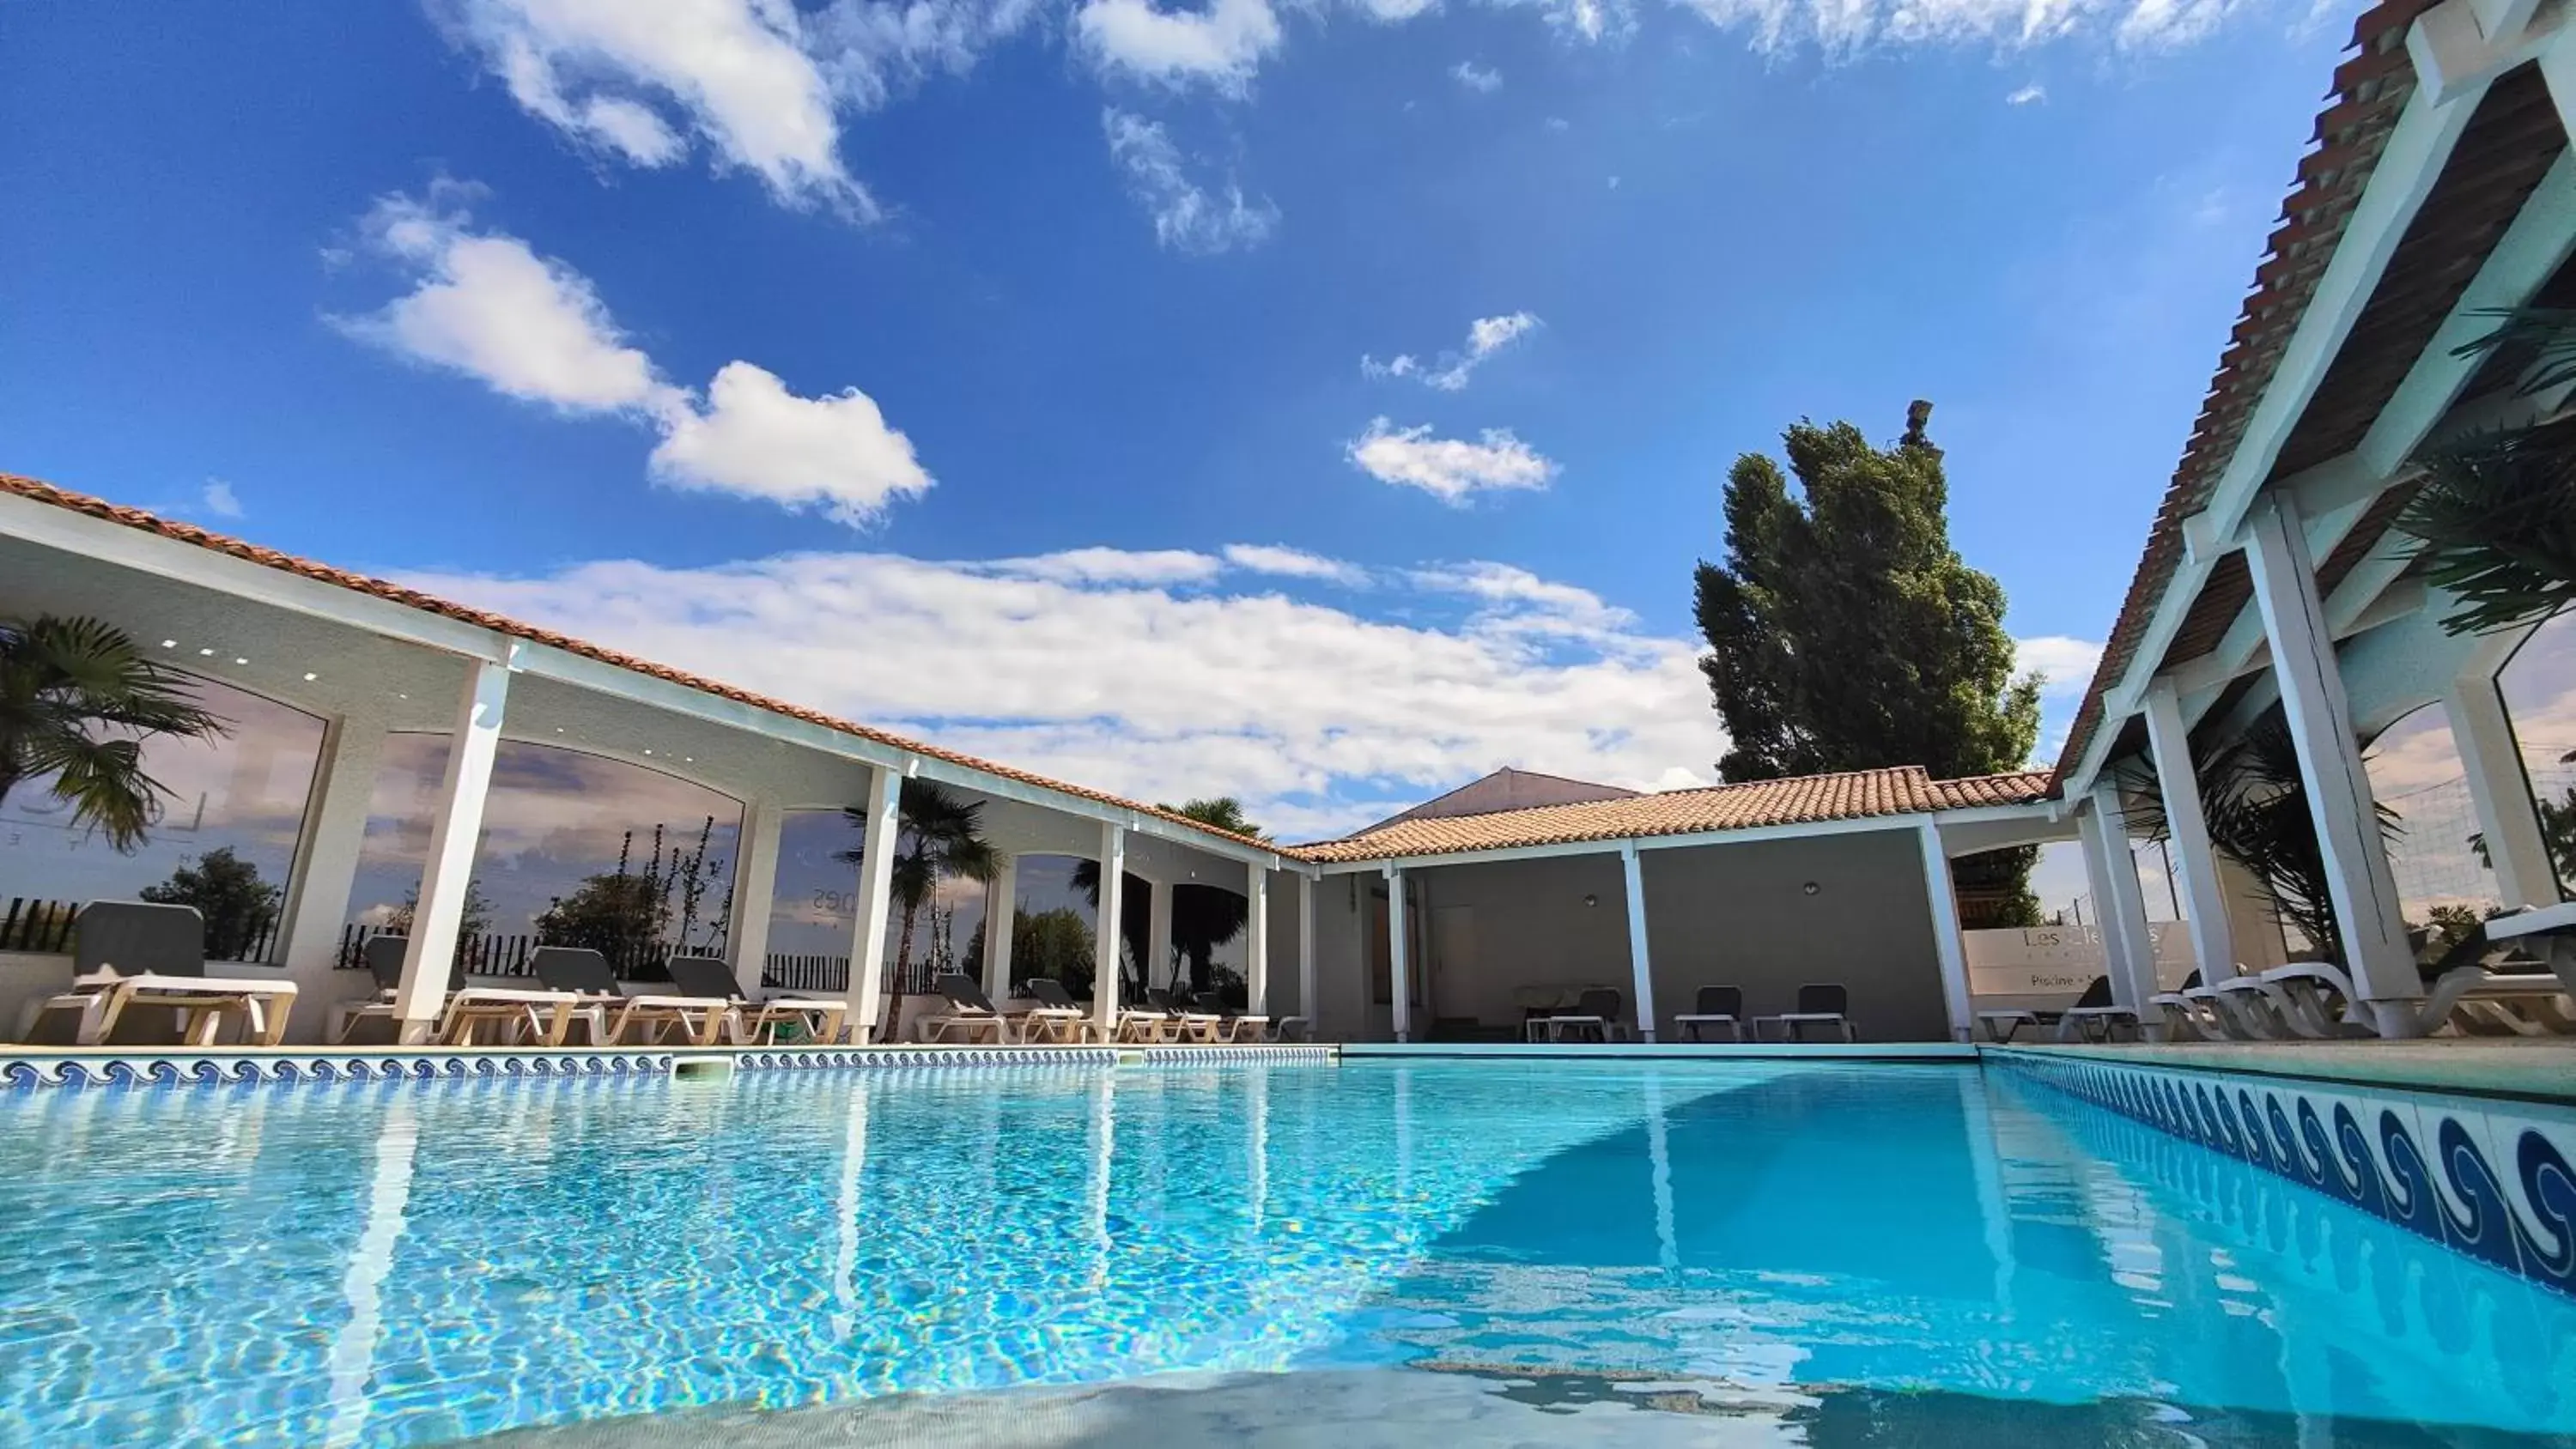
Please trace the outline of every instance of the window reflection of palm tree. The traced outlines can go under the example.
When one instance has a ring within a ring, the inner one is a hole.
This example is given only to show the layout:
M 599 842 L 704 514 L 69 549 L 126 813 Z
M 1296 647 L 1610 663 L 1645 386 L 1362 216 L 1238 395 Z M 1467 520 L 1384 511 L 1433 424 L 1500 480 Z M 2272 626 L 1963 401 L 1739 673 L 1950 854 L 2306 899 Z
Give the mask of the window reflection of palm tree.
M 998 869 L 999 853 L 980 835 L 981 802 L 969 801 L 932 781 L 914 780 L 906 783 L 900 797 L 897 845 L 891 872 L 890 897 L 900 911 L 896 973 L 898 988 L 909 979 L 913 941 L 920 914 L 945 879 L 968 878 L 989 882 Z M 848 806 L 842 814 L 864 836 L 868 814 L 863 806 Z M 863 846 L 835 852 L 835 860 L 854 865 L 863 860 Z
M 1189 961 L 1192 990 L 1207 990 L 1211 983 L 1213 951 L 1243 932 L 1248 920 L 1248 900 L 1244 895 L 1217 887 L 1153 886 L 1130 873 L 1122 897 L 1122 961 L 1132 961 L 1143 980 L 1130 982 L 1139 989 L 1150 985 L 1154 966 L 1173 973 L 1176 962 L 1149 962 L 1149 889 L 1172 889 L 1172 945 L 1179 958 Z M 1216 797 L 1157 808 L 1248 839 L 1267 839 L 1266 833 L 1246 816 L 1239 801 L 1232 797 Z M 1069 881 L 1097 913 L 1100 903 L 1100 866 L 1096 860 L 1079 860 Z

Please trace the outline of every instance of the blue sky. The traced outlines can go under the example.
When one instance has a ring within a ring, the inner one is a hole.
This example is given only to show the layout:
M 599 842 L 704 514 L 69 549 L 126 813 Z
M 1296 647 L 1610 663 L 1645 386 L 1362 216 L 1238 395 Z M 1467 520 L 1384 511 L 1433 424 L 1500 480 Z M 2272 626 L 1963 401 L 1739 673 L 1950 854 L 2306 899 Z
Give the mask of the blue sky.
M 122 7 L 39 2 L 0 12 L 0 189 L 23 202 L 0 235 L 0 467 L 180 514 L 306 555 L 418 582 L 728 680 L 1148 799 L 1235 792 L 1285 836 L 1330 834 L 1504 763 L 1653 787 L 1710 779 L 1722 743 L 1691 661 L 1690 567 L 1718 550 L 1723 470 L 1803 414 L 1897 433 L 1909 397 L 1935 399 L 1960 549 L 2003 581 L 2030 661 L 2054 666 L 2049 754 L 2116 607 L 2348 28 L 2348 14 L 2246 0 L 1469 4 L 962 0 L 788 6 L 779 0 L 436 0 L 427 6 Z

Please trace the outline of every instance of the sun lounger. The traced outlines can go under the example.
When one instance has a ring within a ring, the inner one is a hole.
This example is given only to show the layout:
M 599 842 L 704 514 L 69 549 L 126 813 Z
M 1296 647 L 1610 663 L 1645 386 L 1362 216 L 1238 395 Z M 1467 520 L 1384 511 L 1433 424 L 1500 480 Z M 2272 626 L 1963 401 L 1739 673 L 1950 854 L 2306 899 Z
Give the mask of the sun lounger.
M 2185 993 L 2199 988 L 2202 983 L 2201 971 L 2193 970 L 2176 991 L 2150 995 L 2141 1016 L 2142 1034 L 2159 1039 L 2182 1040 L 2204 1039 L 2207 1034 L 2203 1031 L 2196 1004 L 2188 999 Z
M 1218 1039 L 1227 1043 L 1259 1042 L 1267 1039 L 1271 1021 L 1266 1015 L 1251 1015 L 1228 1005 L 1217 992 L 1202 992 L 1194 1000 L 1202 1013 L 1213 1013 L 1219 1017 Z
M 1544 1040 L 1552 1043 L 1567 1040 L 1567 1033 L 1572 1032 L 1575 1040 L 1591 1040 L 1604 1043 L 1623 1038 L 1635 1039 L 1622 1020 L 1624 998 L 1615 990 L 1607 988 L 1590 988 L 1581 992 L 1572 1011 L 1539 1017 L 1533 1024 Z
M 1224 1024 L 1221 1014 L 1199 1009 L 1179 999 L 1170 991 L 1154 987 L 1146 992 L 1147 1005 L 1169 1022 L 1170 1040 L 1217 1044 Z
M 922 1019 L 917 1026 L 922 1043 L 945 1043 L 954 1032 L 962 1043 L 971 1044 L 989 1036 L 994 1044 L 1010 1044 L 1013 1035 L 1011 1022 L 991 1003 L 977 982 L 962 973 L 944 973 L 935 978 L 934 987 L 948 1005 L 946 1014 Z
M 574 1010 L 588 1021 L 594 1045 L 659 1044 L 665 1032 L 677 1026 L 692 1046 L 711 1047 L 739 1020 L 730 996 L 691 996 L 671 994 L 624 995 L 603 953 L 585 948 L 548 946 L 539 948 L 530 959 L 530 970 L 550 992 L 571 993 L 580 998 Z
M 2055 1039 L 2063 1044 L 2085 1041 L 2102 1042 L 2112 1040 L 2124 1026 L 2133 1036 L 2141 1033 L 2139 1013 L 2113 1003 L 2111 983 L 2106 975 L 2095 979 L 2073 1006 L 2058 1014 L 2055 1024 Z
M 845 999 L 775 997 L 755 1003 L 744 996 L 730 965 L 711 956 L 683 954 L 672 956 L 667 968 L 679 996 L 700 1000 L 721 997 L 734 1003 L 734 1039 L 741 1044 L 775 1045 L 780 1027 L 795 1026 L 802 1030 L 808 1043 L 827 1044 L 837 1041 L 848 1008 Z
M 1757 1040 L 1764 1024 L 1775 1024 L 1782 1042 L 1803 1041 L 1809 1026 L 1831 1028 L 1846 1042 L 1857 1041 L 1856 1030 L 1849 1014 L 1848 989 L 1839 983 L 1810 983 L 1799 987 L 1794 1011 L 1758 1019 L 1756 1024 Z
M 1024 1044 L 1042 1041 L 1058 1044 L 1077 1044 L 1090 1040 L 1096 1031 L 1090 1013 L 1074 1000 L 1060 982 L 1047 978 L 1034 978 L 1024 983 L 1028 996 L 1039 1005 L 1020 1014 L 1020 1035 Z
M 1725 985 L 1704 985 L 1697 990 L 1694 1011 L 1674 1017 L 1676 1032 L 1686 1034 L 1692 1041 L 1705 1041 L 1707 1032 L 1722 1029 L 1728 1041 L 1742 1042 L 1741 1018 L 1743 995 L 1741 987 Z
M 497 1027 L 500 1041 L 556 1047 L 563 1044 L 581 1009 L 580 999 L 570 993 L 489 986 L 468 986 L 461 962 L 453 968 L 433 1039 L 450 1046 L 473 1044 L 478 1028 Z M 330 1038 L 335 1044 L 349 1044 L 362 1023 L 378 1020 L 399 1031 L 396 1002 L 408 940 L 402 935 L 384 934 L 369 938 L 361 948 L 362 960 L 377 984 L 377 995 L 363 1001 L 343 1002 L 333 1007 Z
M 32 1039 L 43 1034 L 48 1016 L 70 1016 L 75 1045 L 102 1045 L 114 1040 L 120 1025 L 154 1036 L 160 1008 L 172 1011 L 177 1045 L 214 1046 L 224 1021 L 240 1017 L 245 1041 L 268 1047 L 280 1044 L 298 990 L 292 982 L 274 978 L 207 976 L 202 915 L 191 906 L 100 900 L 83 907 L 75 921 L 75 978 L 72 990 L 39 1002 L 29 1014 L 21 1035 Z

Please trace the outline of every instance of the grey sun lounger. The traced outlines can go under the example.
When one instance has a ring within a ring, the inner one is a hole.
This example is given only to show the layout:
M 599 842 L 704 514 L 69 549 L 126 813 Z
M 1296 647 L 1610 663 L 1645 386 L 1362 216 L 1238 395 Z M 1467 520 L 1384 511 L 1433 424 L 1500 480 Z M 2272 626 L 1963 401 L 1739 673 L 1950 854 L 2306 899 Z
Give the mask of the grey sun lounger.
M 282 978 L 208 976 L 202 915 L 191 906 L 130 901 L 94 901 L 83 907 L 75 920 L 74 989 L 38 1001 L 27 1013 L 21 1035 L 33 1039 L 43 1035 L 48 1016 L 70 1015 L 74 1045 L 103 1045 L 115 1040 L 121 1025 L 146 1037 L 162 1035 L 152 1028 L 163 1008 L 173 1013 L 177 1045 L 212 1046 L 225 1021 L 241 1017 L 245 1040 L 265 1047 L 280 1044 L 297 994 L 296 984 Z
M 1591 988 L 1581 992 L 1572 1011 L 1539 1017 L 1534 1024 L 1548 1042 L 1565 1041 L 1567 1032 L 1590 1033 L 1590 1039 L 1604 1043 L 1633 1036 L 1622 1020 L 1624 998 L 1615 989 Z
M 970 1044 L 989 1034 L 995 1044 L 1009 1044 L 1013 1037 L 1012 1022 L 993 1004 L 974 978 L 955 972 L 938 975 L 933 986 L 945 1000 L 949 1010 L 943 1015 L 923 1019 L 918 1025 L 923 1043 L 944 1043 L 952 1031 L 960 1034 L 962 1042 Z
M 1849 995 L 1846 987 L 1838 983 L 1810 983 L 1798 987 L 1795 1011 L 1757 1019 L 1757 1039 L 1764 1024 L 1776 1025 L 1782 1042 L 1804 1041 L 1807 1027 L 1830 1027 L 1845 1042 L 1857 1041 L 1855 1028 L 1849 1014 Z
M 572 993 L 580 998 L 579 1009 L 589 1019 L 594 1045 L 613 1045 L 627 1042 L 630 1032 L 641 1034 L 640 1044 L 658 1044 L 664 1032 L 675 1025 L 684 1031 L 692 1046 L 713 1046 L 738 1019 L 731 996 L 690 996 L 671 994 L 626 995 L 619 987 L 612 969 L 602 952 L 586 948 L 548 946 L 539 948 L 530 959 L 530 969 L 549 991 Z
M 1743 1008 L 1743 992 L 1740 987 L 1728 985 L 1704 985 L 1697 990 L 1693 1012 L 1677 1015 L 1674 1019 L 1676 1031 L 1694 1041 L 1705 1041 L 1707 1031 L 1722 1028 L 1728 1041 L 1742 1042 L 1741 1016 Z
M 1041 1039 L 1058 1044 L 1074 1044 L 1089 1040 L 1095 1031 L 1089 1012 L 1073 999 L 1061 983 L 1050 978 L 1033 978 L 1024 983 L 1028 996 L 1038 1003 L 1037 1007 L 1021 1014 L 1022 1042 L 1033 1042 Z
M 803 1028 L 810 1042 L 825 1044 L 837 1041 L 847 1010 L 847 1000 L 826 997 L 810 998 L 774 997 L 755 1002 L 745 997 L 731 967 L 719 958 L 685 953 L 672 957 L 666 965 L 676 992 L 683 998 L 701 1000 L 721 997 L 733 1002 L 735 1039 L 742 1044 L 774 1045 L 779 1027 L 793 1025 Z

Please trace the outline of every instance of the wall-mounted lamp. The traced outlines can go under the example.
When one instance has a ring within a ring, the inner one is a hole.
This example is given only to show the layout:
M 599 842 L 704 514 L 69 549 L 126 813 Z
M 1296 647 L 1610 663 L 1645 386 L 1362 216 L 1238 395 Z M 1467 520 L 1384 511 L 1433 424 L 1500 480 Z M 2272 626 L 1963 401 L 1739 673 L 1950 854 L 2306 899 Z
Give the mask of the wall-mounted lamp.
M 1801 888 L 1804 895 L 1811 897 L 1820 894 L 1820 884 L 1814 881 L 1808 881 L 1803 884 Z
M 1596 894 L 1587 893 L 1582 898 L 1583 904 L 1588 908 L 1598 907 L 1598 898 Z

